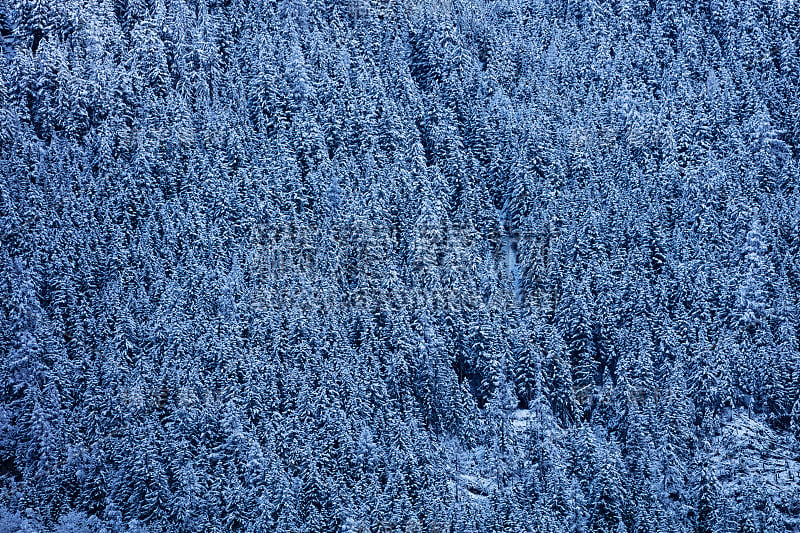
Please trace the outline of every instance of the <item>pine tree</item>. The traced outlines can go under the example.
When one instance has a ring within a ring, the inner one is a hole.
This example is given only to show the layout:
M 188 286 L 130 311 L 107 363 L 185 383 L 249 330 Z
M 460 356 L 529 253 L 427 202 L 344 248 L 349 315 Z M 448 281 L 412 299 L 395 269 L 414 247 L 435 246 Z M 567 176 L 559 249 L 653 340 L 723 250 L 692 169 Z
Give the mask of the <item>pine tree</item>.
M 767 284 L 767 280 L 773 279 L 772 269 L 767 260 L 767 249 L 760 221 L 754 216 L 747 234 L 743 252 L 743 266 L 745 270 L 736 299 L 736 304 L 739 311 L 739 323 L 750 335 L 755 335 L 756 331 L 763 326 L 772 313 L 770 306 L 771 295 Z
M 589 505 L 589 526 L 592 531 L 612 532 L 616 533 L 625 527 L 623 518 L 626 511 L 625 507 L 626 495 L 620 472 L 621 462 L 618 448 L 611 442 L 607 448 L 603 448 L 597 459 L 599 470 L 597 476 L 592 483 L 590 490 Z
M 717 485 L 717 481 L 709 465 L 704 465 L 702 469 L 699 484 L 697 498 L 696 531 L 699 533 L 714 533 L 718 531 L 717 526 L 719 518 L 717 515 L 717 501 L 719 489 Z
M 577 407 L 570 368 L 566 350 L 561 338 L 553 329 L 548 329 L 545 334 L 547 339 L 547 357 L 545 367 L 545 384 L 552 411 L 561 424 L 566 426 L 576 421 L 577 414 Z
M 513 341 L 511 354 L 513 370 L 513 378 L 516 394 L 520 404 L 523 408 L 527 408 L 533 399 L 537 383 L 541 384 L 542 363 L 540 350 L 528 328 L 523 325 L 518 328 L 518 332 Z
M 688 474 L 686 461 L 693 446 L 693 435 L 691 431 L 691 418 L 694 408 L 688 395 L 682 355 L 678 357 L 667 377 L 660 404 L 660 431 L 657 450 L 662 462 L 662 489 L 671 499 L 686 500 L 686 487 Z
M 597 369 L 595 358 L 593 336 L 588 307 L 580 288 L 574 295 L 570 296 L 563 311 L 562 326 L 572 371 L 572 378 L 578 403 L 585 408 L 589 407 L 589 402 L 593 393 Z
M 691 382 L 692 396 L 696 410 L 696 425 L 701 426 L 707 417 L 716 417 L 725 404 L 730 406 L 730 401 L 732 395 L 729 370 L 727 364 L 719 350 L 709 344 L 705 329 L 701 328 L 698 334 L 698 341 L 695 348 L 694 360 L 692 366 L 692 378 Z

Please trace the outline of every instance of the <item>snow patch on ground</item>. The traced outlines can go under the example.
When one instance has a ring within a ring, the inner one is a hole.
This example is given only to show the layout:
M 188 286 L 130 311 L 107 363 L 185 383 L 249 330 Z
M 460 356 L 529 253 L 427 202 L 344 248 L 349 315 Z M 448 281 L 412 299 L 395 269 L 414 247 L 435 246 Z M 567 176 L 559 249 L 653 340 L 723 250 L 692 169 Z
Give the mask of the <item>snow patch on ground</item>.
M 492 492 L 496 489 L 496 484 L 491 480 L 487 478 L 479 476 L 464 474 L 458 475 L 459 487 L 463 491 L 460 493 L 473 499 L 486 500 Z
M 711 452 L 708 457 L 722 492 L 727 496 L 736 499 L 743 498 L 754 486 L 770 495 L 783 512 L 790 531 L 800 526 L 800 447 L 796 438 L 788 432 L 777 431 L 769 426 L 762 415 L 751 415 L 744 411 L 736 410 L 723 418 L 719 434 L 711 442 Z
M 510 418 L 512 427 L 519 430 L 523 430 L 527 428 L 531 417 L 531 412 L 527 409 L 516 409 L 512 414 Z
M 800 489 L 800 451 L 795 438 L 790 434 L 773 430 L 761 417 L 749 417 L 746 413 L 735 412 L 728 422 L 723 422 L 720 434 L 715 440 L 713 457 L 716 476 L 723 483 L 740 483 L 748 478 L 757 477 L 759 484 L 763 483 L 777 490 L 784 490 L 792 486 Z

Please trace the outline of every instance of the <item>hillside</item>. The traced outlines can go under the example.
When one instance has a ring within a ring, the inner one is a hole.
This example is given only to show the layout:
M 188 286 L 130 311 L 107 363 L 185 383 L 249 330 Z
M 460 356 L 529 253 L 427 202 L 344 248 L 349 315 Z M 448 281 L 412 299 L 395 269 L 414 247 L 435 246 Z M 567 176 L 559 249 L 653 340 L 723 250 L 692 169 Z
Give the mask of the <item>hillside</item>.
M 415 1 L 347 0 L 11 0 L 0 8 L 0 531 L 288 531 L 785 532 L 800 528 L 800 481 L 800 2 L 755 0 Z

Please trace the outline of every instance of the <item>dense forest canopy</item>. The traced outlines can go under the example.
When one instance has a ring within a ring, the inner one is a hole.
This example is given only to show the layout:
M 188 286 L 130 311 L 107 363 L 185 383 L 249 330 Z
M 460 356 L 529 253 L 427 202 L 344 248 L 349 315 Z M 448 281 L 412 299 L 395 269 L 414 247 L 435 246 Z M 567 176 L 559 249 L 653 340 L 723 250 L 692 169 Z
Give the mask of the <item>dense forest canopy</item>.
M 289 531 L 786 532 L 800 527 L 800 172 L 800 2 L 752 0 L 416 1 L 347 0 L 10 0 L 0 2 L 0 525 L 2 531 Z

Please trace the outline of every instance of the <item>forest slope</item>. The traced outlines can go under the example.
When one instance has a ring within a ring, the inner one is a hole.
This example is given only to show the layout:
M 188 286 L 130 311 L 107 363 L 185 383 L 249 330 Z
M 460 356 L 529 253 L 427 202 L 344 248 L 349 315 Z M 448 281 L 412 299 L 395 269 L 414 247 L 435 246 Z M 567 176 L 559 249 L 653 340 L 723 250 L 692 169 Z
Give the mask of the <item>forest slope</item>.
M 800 3 L 751 0 L 382 2 L 378 0 L 16 0 L 0 3 L 0 481 L 1 530 L 122 531 L 609 531 L 782 532 L 796 528 L 800 505 L 796 467 L 800 429 L 800 175 Z

